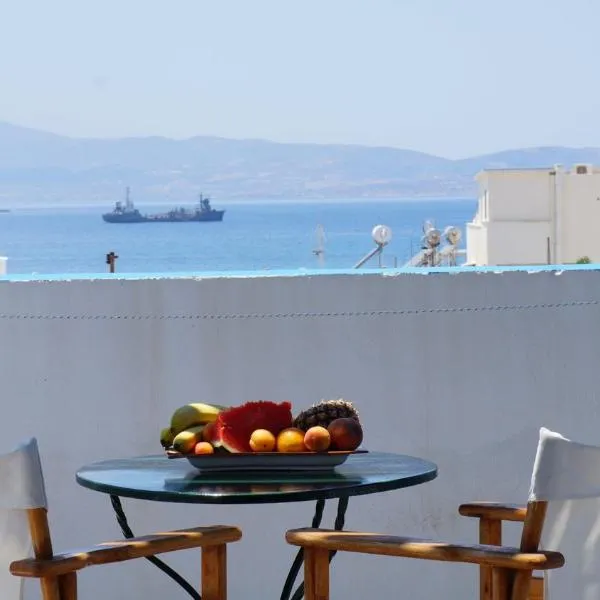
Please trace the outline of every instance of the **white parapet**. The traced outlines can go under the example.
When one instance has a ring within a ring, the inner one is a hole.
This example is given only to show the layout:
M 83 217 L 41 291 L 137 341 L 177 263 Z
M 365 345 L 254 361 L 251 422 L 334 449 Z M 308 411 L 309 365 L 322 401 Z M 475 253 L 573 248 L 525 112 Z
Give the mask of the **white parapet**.
M 420 456 L 439 464 L 439 478 L 417 487 L 351 498 L 345 529 L 476 544 L 478 523 L 458 515 L 458 504 L 475 500 L 526 503 L 540 426 L 545 426 L 584 443 L 598 444 L 600 425 L 598 405 L 598 323 L 600 319 L 600 268 L 571 266 L 560 268 L 418 270 L 414 272 L 357 270 L 345 273 L 171 277 L 69 277 L 14 281 L 0 277 L 0 379 L 2 386 L 0 453 L 33 435 L 39 438 L 56 552 L 116 539 L 121 535 L 108 495 L 79 487 L 74 474 L 83 465 L 100 460 L 162 454 L 158 436 L 176 408 L 193 400 L 232 406 L 252 399 L 291 400 L 294 413 L 324 398 L 344 398 L 356 404 L 364 427 L 365 449 Z M 230 598 L 278 598 L 297 550 L 285 542 L 286 529 L 310 526 L 315 508 L 314 502 L 245 505 L 168 503 L 124 498 L 124 507 L 135 535 L 214 523 L 240 526 L 244 539 L 228 548 L 228 586 Z M 331 578 L 332 598 L 353 600 L 374 597 L 436 598 L 451 600 L 475 598 L 479 587 L 476 566 L 341 553 L 334 558 Z M 172 580 L 147 561 L 129 561 L 112 567 L 83 569 L 78 582 L 81 598 L 96 600 L 125 597 L 129 600 L 160 600 L 186 597 Z M 191 582 L 200 580 L 200 553 L 185 550 L 165 558 Z M 502 536 L 508 546 L 520 543 L 520 523 L 506 524 Z M 322 527 L 334 525 L 336 502 L 327 502 Z M 25 600 L 39 599 L 39 582 L 27 580 Z M 303 488 L 298 476 L 279 474 L 281 486 Z M 192 468 L 185 485 L 200 485 Z M 565 546 L 567 565 L 572 552 Z

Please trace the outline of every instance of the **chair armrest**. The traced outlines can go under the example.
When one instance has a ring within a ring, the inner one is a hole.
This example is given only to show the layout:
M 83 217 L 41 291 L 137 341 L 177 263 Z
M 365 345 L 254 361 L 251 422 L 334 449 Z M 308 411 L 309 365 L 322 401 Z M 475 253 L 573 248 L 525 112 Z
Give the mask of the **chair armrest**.
M 503 521 L 513 521 L 524 522 L 528 507 L 514 504 L 504 504 L 489 502 L 476 502 L 459 505 L 459 514 L 463 516 Z
M 202 547 L 217 546 L 240 540 L 243 534 L 237 527 L 225 526 L 211 526 L 165 532 L 118 541 L 99 544 L 88 548 L 55 555 L 49 559 L 37 559 L 33 558 L 16 561 L 10 564 L 10 572 L 16 576 L 37 578 L 61 575 L 79 570 L 88 566 L 113 563 L 151 556 L 167 552 Z
M 451 544 L 424 539 L 375 534 L 376 533 L 340 532 L 329 530 L 305 528 L 290 530 L 285 534 L 287 542 L 297 546 L 380 555 L 464 563 L 472 563 L 484 566 L 526 570 L 542 570 L 558 568 L 564 565 L 564 557 L 559 552 L 541 551 L 534 553 L 522 553 L 518 548 L 486 545 L 469 545 Z

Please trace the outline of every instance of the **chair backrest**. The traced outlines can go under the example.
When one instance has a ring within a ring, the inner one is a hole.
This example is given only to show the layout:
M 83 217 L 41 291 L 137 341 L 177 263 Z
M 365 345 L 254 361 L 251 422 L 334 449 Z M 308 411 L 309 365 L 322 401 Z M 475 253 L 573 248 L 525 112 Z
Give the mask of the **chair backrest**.
M 557 550 L 565 555 L 565 564 L 562 568 L 547 572 L 545 580 L 545 600 L 600 600 L 600 447 L 572 441 L 543 427 L 540 434 L 531 482 L 528 507 L 547 503 L 546 517 L 542 534 L 541 546 L 547 550 Z
M 0 599 L 5 600 L 21 600 L 23 593 L 23 581 L 9 572 L 10 562 L 29 556 L 32 550 L 32 541 L 30 522 L 38 510 L 42 509 L 45 523 L 45 511 L 47 504 L 42 468 L 36 439 L 32 438 L 7 454 L 0 455 Z

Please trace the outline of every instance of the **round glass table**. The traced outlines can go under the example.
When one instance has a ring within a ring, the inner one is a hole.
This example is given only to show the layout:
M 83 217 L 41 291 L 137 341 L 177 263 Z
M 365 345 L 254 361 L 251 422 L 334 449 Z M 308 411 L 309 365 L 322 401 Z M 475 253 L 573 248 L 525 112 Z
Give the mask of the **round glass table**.
M 316 508 L 311 527 L 320 527 L 326 500 L 339 499 L 334 529 L 343 530 L 349 497 L 384 492 L 418 485 L 437 478 L 437 466 L 432 462 L 413 456 L 379 452 L 367 452 L 350 455 L 344 464 L 327 471 L 281 471 L 199 472 L 184 458 L 170 459 L 163 455 L 107 460 L 84 466 L 76 474 L 76 481 L 84 487 L 110 495 L 111 502 L 124 536 L 131 539 L 134 535 L 128 524 L 120 499 L 124 497 L 163 502 L 209 504 L 249 504 L 316 501 Z M 303 583 L 291 594 L 303 560 L 303 553 L 300 548 L 284 585 L 280 600 L 298 600 L 303 597 Z M 201 598 L 196 590 L 176 572 L 157 557 L 147 558 L 176 581 L 196 600 Z

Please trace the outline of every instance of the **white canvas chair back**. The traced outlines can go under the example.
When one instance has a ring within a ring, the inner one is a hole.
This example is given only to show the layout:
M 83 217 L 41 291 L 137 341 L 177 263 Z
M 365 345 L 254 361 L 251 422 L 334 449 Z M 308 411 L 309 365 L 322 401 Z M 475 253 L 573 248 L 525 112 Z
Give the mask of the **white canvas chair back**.
M 600 600 L 600 447 L 578 443 L 567 439 L 559 434 L 542 427 L 535 461 L 530 490 L 529 501 L 548 501 L 548 507 L 540 547 L 546 550 L 557 550 L 565 555 L 565 564 L 562 568 L 546 572 L 545 600 Z M 600 442 L 600 430 L 597 436 Z
M 27 509 L 38 508 L 46 508 L 47 503 L 40 459 L 36 439 L 32 438 L 8 454 L 0 455 L 0 600 L 21 600 L 23 593 L 23 580 L 9 573 L 9 566 L 12 561 L 30 556 L 31 550 L 31 540 L 28 522 Z

